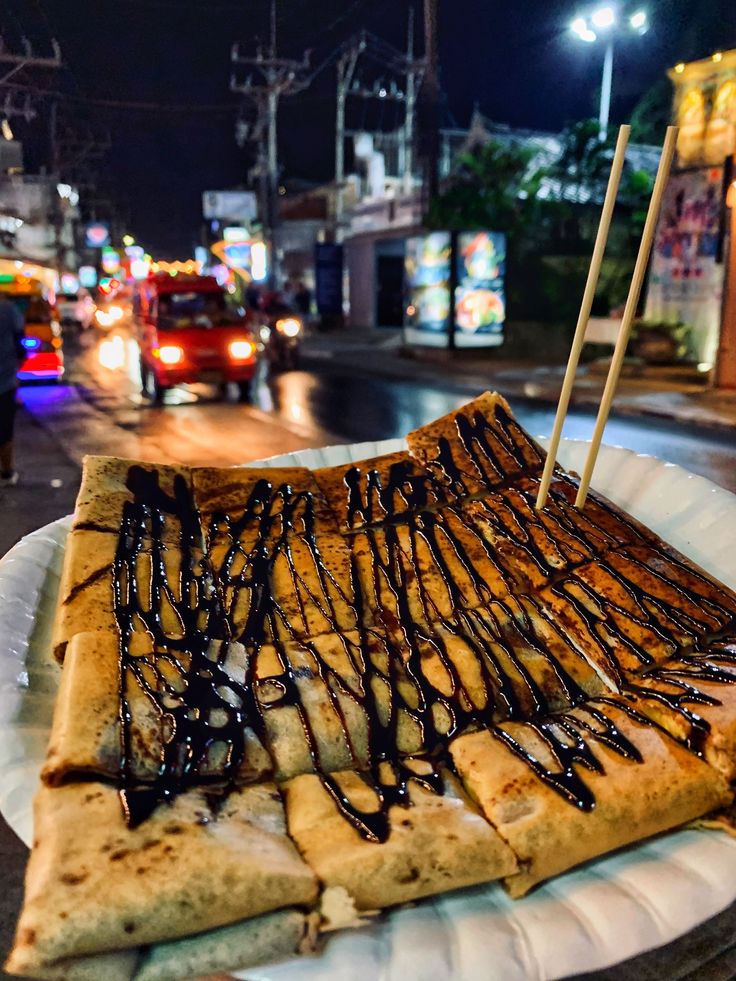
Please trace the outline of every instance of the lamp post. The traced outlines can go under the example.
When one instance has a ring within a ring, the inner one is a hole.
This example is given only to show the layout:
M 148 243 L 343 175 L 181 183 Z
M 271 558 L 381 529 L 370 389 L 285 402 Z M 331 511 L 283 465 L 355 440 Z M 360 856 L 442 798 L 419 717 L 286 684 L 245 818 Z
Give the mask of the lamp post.
M 604 41 L 605 46 L 599 112 L 599 138 L 602 142 L 607 136 L 610 108 L 612 81 L 614 37 L 620 26 L 620 11 L 612 6 L 602 6 L 595 9 L 587 16 L 577 16 L 569 26 L 576 38 L 586 43 L 593 43 L 599 40 Z M 640 35 L 645 34 L 649 27 L 646 11 L 638 10 L 628 16 L 627 25 L 630 30 Z

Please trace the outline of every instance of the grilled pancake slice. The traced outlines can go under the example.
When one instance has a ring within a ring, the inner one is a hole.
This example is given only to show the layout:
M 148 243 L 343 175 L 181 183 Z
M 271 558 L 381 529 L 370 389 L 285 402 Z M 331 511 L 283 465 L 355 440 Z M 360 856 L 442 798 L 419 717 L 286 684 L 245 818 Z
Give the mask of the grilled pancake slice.
M 395 788 L 396 774 L 385 764 L 378 779 L 348 771 L 332 775 L 329 786 L 317 775 L 303 775 L 283 785 L 289 830 L 301 853 L 326 887 L 343 887 L 360 911 L 382 908 L 513 874 L 518 867 L 512 851 L 469 802 L 457 780 L 445 767 L 437 772 L 442 793 L 437 793 L 420 782 L 422 776 L 434 772 L 425 760 L 406 760 L 404 775 L 416 773 L 419 779 L 407 777 L 405 806 L 380 804 L 380 797 Z M 342 799 L 360 820 L 373 826 L 377 818 L 385 817 L 387 828 L 386 840 L 371 840 L 360 833 L 337 809 Z
M 126 824 L 117 789 L 106 784 L 87 782 L 39 790 L 34 805 L 34 847 L 27 870 L 25 902 L 7 969 L 27 973 L 66 957 L 127 948 L 193 934 L 284 907 L 312 904 L 318 893 L 317 881 L 288 837 L 281 798 L 274 783 L 234 789 L 214 810 L 205 791 L 191 790 L 158 807 L 148 819 L 133 829 Z
M 538 883 L 597 856 L 677 826 L 730 802 L 732 794 L 725 777 L 642 718 L 631 717 L 625 704 L 614 698 L 591 702 L 540 723 L 504 723 L 494 731 L 459 736 L 450 746 L 453 762 L 469 794 L 519 859 L 520 871 L 505 881 L 512 897 L 521 896 Z

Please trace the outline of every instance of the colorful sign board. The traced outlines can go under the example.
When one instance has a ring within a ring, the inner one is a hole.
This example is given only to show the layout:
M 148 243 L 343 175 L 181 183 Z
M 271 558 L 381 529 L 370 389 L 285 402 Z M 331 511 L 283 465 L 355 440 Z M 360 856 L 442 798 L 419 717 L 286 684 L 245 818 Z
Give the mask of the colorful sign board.
M 499 344 L 502 337 L 505 318 L 505 304 L 504 285 L 506 250 L 506 237 L 501 233 L 482 231 L 481 232 L 461 233 L 458 237 L 456 258 L 458 283 L 455 293 L 455 316 L 458 335 L 456 339 L 459 347 L 472 339 L 480 342 L 484 338 Z
M 645 319 L 687 323 L 692 329 L 689 356 L 699 363 L 712 365 L 715 361 L 720 325 L 724 272 L 724 266 L 718 259 L 722 214 L 723 168 L 711 167 L 674 174 L 669 179 L 658 224 L 650 269 L 645 311 Z
M 103 222 L 95 221 L 87 224 L 85 228 L 85 246 L 91 248 L 101 248 L 110 244 L 111 239 L 110 236 L 109 226 Z
M 101 265 L 104 272 L 111 275 L 117 274 L 121 267 L 121 262 L 120 257 L 117 251 L 110 247 L 103 247 L 101 257 Z
M 79 281 L 81 286 L 87 289 L 93 288 L 97 285 L 98 277 L 96 267 L 89 265 L 84 265 L 79 267 Z
M 205 219 L 223 221 L 234 224 L 243 224 L 248 225 L 255 220 L 257 213 L 256 193 L 249 191 L 204 191 L 203 196 L 203 215 Z
M 408 325 L 425 334 L 446 334 L 450 315 L 450 281 L 451 237 L 449 232 L 433 232 L 426 235 L 408 239 L 406 247 L 405 272 L 409 295 L 409 303 L 406 309 Z
M 674 114 L 679 128 L 677 146 L 680 166 L 707 165 L 719 165 L 736 151 L 736 50 L 715 53 L 712 57 L 687 64 L 681 64 L 668 73 L 675 87 L 675 101 Z
M 456 347 L 485 347 L 502 344 L 505 314 L 504 278 L 505 272 L 506 243 L 504 234 L 487 231 L 460 233 L 455 236 L 443 230 L 407 240 L 405 265 L 408 302 L 406 308 L 407 337 L 411 342 L 433 346 L 446 346 L 452 309 L 451 296 L 452 263 L 454 263 L 456 284 L 454 298 Z
M 227 242 L 239 242 L 248 241 L 250 238 L 250 234 L 248 229 L 242 226 L 227 226 L 222 231 L 222 237 Z
M 76 294 L 78 292 L 80 285 L 80 281 L 77 275 L 68 272 L 66 273 L 62 273 L 60 281 L 61 293 L 68 295 Z

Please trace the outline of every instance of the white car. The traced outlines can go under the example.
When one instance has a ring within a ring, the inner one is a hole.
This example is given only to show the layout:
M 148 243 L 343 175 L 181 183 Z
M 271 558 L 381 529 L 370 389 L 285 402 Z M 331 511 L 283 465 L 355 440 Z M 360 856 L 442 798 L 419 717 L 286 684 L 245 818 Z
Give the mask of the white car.
M 62 325 L 71 325 L 79 322 L 77 314 L 79 303 L 79 295 L 75 293 L 60 293 L 57 298 L 57 302 L 58 318 Z

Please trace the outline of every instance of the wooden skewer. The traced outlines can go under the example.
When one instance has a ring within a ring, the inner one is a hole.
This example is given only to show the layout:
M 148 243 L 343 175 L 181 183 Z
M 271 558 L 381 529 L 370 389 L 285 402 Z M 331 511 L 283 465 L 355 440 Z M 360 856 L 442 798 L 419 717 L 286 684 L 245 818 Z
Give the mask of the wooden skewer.
M 545 465 L 536 501 L 536 509 L 540 510 L 545 506 L 555 465 L 555 460 L 569 403 L 599 276 L 624 162 L 626 149 L 630 133 L 630 125 L 621 125 L 619 132 L 588 274 L 556 413 Z
M 586 500 L 592 475 L 615 392 L 630 335 L 652 245 L 658 217 L 675 149 L 678 127 L 670 126 L 667 130 L 633 275 L 620 328 L 600 406 L 590 446 L 575 502 L 575 507 L 582 508 Z

